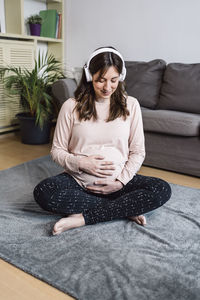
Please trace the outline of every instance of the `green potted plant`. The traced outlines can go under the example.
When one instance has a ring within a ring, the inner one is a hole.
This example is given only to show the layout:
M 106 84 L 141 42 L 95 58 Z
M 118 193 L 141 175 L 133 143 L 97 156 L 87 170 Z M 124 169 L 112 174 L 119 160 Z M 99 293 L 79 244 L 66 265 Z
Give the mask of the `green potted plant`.
M 42 56 L 39 52 L 38 58 L 34 63 L 34 67 L 31 71 L 25 68 L 17 67 L 14 66 L 0 67 L 0 78 L 3 82 L 5 88 L 10 96 L 16 95 L 20 95 L 20 106 L 24 112 L 17 114 L 21 127 L 21 134 L 22 142 L 28 144 L 43 144 L 49 142 L 51 124 L 53 116 L 55 116 L 56 107 L 51 91 L 52 84 L 57 80 L 65 77 L 62 71 L 61 64 L 52 54 L 48 55 L 48 53 Z
M 27 18 L 27 22 L 29 25 L 31 35 L 40 36 L 41 28 L 42 21 L 42 17 L 38 14 L 34 14 L 36 15 L 31 15 L 31 16 Z

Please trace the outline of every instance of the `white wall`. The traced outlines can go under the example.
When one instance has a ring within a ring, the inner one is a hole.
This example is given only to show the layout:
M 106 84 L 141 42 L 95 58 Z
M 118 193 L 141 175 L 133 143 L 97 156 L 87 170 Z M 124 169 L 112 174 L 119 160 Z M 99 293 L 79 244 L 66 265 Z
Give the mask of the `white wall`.
M 168 62 L 180 62 L 189 63 L 200 62 L 200 0 L 97 0 L 65 0 L 65 22 L 66 26 L 65 35 L 65 49 L 66 53 L 65 58 L 68 66 L 79 67 L 83 65 L 91 52 L 98 47 L 111 45 L 117 48 L 123 55 L 126 60 L 140 60 L 147 61 L 157 58 L 161 58 Z

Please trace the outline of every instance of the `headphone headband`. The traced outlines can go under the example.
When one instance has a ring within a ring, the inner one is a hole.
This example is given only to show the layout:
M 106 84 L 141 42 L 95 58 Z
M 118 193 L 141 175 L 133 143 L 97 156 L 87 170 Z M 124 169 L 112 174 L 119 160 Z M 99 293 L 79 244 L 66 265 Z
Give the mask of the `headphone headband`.
M 126 76 L 126 71 L 125 64 L 124 60 L 122 56 L 117 50 L 110 48 L 105 47 L 97 50 L 92 53 L 87 62 L 84 68 L 85 73 L 87 82 L 91 82 L 92 80 L 92 76 L 89 70 L 89 66 L 92 59 L 94 57 L 101 53 L 108 52 L 113 53 L 120 57 L 122 61 L 122 71 L 119 78 L 119 81 L 124 81 L 124 80 Z

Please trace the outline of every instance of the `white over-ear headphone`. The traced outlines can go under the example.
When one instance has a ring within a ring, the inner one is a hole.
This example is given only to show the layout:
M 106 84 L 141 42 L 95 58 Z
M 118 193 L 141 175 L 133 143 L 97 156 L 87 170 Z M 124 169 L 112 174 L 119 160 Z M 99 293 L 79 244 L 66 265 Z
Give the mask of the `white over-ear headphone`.
M 91 82 L 92 80 L 92 75 L 89 70 L 90 60 L 91 62 L 92 58 L 101 53 L 105 52 L 109 52 L 113 53 L 117 55 L 121 58 L 123 66 L 122 67 L 122 71 L 119 77 L 119 81 L 124 81 L 124 80 L 126 76 L 126 71 L 125 64 L 124 60 L 122 56 L 117 50 L 110 48 L 102 48 L 93 52 L 89 58 L 84 68 L 85 73 L 87 82 Z

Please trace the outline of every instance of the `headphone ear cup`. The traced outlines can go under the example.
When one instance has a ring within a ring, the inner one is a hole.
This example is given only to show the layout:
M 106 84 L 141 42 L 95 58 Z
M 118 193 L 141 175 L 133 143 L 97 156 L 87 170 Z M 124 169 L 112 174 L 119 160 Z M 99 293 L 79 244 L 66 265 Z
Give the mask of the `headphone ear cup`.
M 119 79 L 120 83 L 121 82 L 123 81 L 123 77 L 122 74 L 120 74 Z
M 85 66 L 84 69 L 86 77 L 87 82 L 91 82 L 92 81 L 92 77 L 90 72 L 87 66 Z
M 126 69 L 127 68 L 123 67 L 122 72 L 119 77 L 119 81 L 124 81 L 126 76 Z

